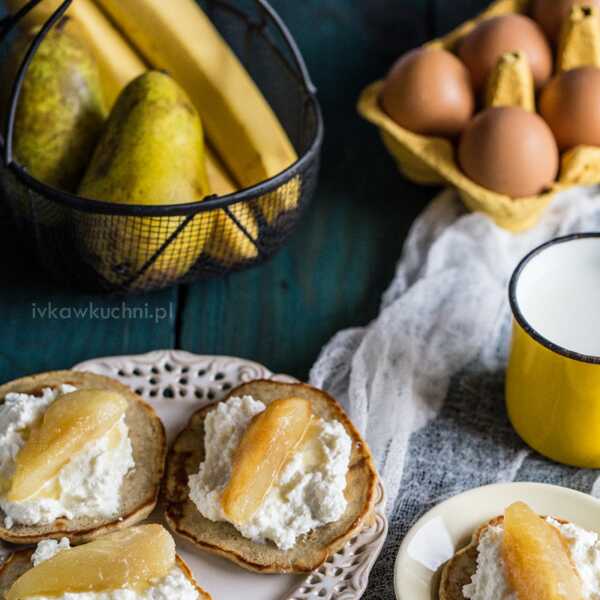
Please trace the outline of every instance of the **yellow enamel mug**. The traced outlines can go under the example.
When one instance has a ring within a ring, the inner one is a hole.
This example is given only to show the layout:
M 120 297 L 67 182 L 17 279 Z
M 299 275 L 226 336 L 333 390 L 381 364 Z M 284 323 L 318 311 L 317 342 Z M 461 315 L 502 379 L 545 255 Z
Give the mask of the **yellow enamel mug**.
M 514 319 L 512 340 L 506 382 L 506 399 L 509 418 L 516 431 L 527 444 L 542 454 L 556 461 L 580 467 L 600 468 L 600 233 L 573 235 L 556 239 L 537 248 L 523 259 L 513 274 L 509 288 L 509 298 Z

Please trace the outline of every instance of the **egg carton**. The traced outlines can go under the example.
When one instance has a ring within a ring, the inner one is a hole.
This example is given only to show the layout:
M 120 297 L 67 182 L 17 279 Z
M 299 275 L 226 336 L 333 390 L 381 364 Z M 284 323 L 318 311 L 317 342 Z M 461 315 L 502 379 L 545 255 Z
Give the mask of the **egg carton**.
M 514 198 L 492 191 L 477 184 L 465 175 L 458 164 L 454 145 L 449 139 L 416 134 L 398 125 L 382 110 L 379 100 L 384 81 L 379 80 L 366 87 L 362 93 L 358 103 L 358 111 L 367 120 L 375 124 L 379 129 L 383 142 L 396 161 L 401 172 L 409 179 L 419 184 L 434 185 L 444 184 L 454 186 L 468 209 L 485 213 L 501 227 L 516 232 L 525 230 L 535 225 L 556 193 L 570 187 L 600 183 L 600 147 L 578 146 L 562 154 L 559 178 L 549 189 L 536 196 Z M 572 30 L 565 27 L 555 63 L 561 71 L 585 64 L 600 66 L 600 46 L 596 32 L 576 21 Z M 431 41 L 424 46 L 444 49 L 455 52 L 461 40 L 482 21 L 496 16 L 514 13 L 527 14 L 530 0 L 497 0 L 475 19 L 466 22 L 442 38 Z M 528 94 L 523 87 L 512 86 L 510 101 L 500 100 L 497 105 L 516 104 L 527 108 Z M 500 85 L 496 85 L 497 100 L 507 91 Z M 596 16 L 594 8 L 588 16 Z M 495 104 L 488 97 L 487 104 Z M 514 77 L 518 78 L 518 73 L 514 70 Z

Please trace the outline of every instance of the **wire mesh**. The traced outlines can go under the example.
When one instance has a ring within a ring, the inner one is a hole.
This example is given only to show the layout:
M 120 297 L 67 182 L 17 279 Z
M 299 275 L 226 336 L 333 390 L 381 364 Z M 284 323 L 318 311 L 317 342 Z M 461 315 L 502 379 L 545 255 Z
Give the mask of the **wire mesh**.
M 285 128 L 300 158 L 298 162 L 270 181 L 228 196 L 175 207 L 149 207 L 113 205 L 86 200 L 48 187 L 32 178 L 16 163 L 0 166 L 0 187 L 23 237 L 34 250 L 41 264 L 60 281 L 86 289 L 123 294 L 154 290 L 209 277 L 220 276 L 256 265 L 272 256 L 287 240 L 314 193 L 318 176 L 322 128 L 320 110 L 309 81 L 305 80 L 302 63 L 297 62 L 293 40 L 284 36 L 271 15 L 255 0 L 207 0 L 200 3 L 255 80 Z

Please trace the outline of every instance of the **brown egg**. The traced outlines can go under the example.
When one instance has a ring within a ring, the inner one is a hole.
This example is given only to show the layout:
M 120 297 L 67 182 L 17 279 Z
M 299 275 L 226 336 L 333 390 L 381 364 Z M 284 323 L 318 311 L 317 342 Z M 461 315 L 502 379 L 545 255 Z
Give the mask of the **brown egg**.
M 399 125 L 417 134 L 451 137 L 459 134 L 470 120 L 474 109 L 474 96 L 468 71 L 458 58 L 446 50 L 424 48 L 411 51 L 403 56 L 395 63 L 387 77 L 381 93 L 381 104 L 386 113 Z
M 563 23 L 566 21 L 573 6 L 595 5 L 600 7 L 600 0 L 532 0 L 530 12 L 533 19 L 538 23 L 550 40 L 554 42 L 558 42 Z
M 537 89 L 545 84 L 552 74 L 552 54 L 550 46 L 541 29 L 533 20 L 525 16 L 516 14 L 511 14 L 490 18 L 482 22 L 466 35 L 459 47 L 458 54 L 469 70 L 476 89 L 481 89 L 500 57 L 505 53 L 519 50 L 525 53 L 531 66 Z
M 550 186 L 556 178 L 559 166 L 559 155 L 557 146 L 550 129 L 540 116 L 517 107 L 493 107 L 485 110 L 473 119 L 462 135 L 459 146 L 459 162 L 465 174 L 475 182 L 488 189 L 515 198 L 537 195 Z
M 600 69 L 593 67 L 583 67 L 563 72 L 556 76 L 544 89 L 540 98 L 540 113 L 549 125 L 561 150 L 565 150 L 580 145 L 600 146 Z

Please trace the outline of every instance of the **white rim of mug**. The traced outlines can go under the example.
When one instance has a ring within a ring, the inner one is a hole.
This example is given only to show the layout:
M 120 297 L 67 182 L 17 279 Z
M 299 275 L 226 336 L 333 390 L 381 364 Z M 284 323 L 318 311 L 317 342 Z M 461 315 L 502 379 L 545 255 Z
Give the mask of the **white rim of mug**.
M 520 308 L 517 298 L 517 290 L 520 277 L 531 260 L 546 250 L 556 245 L 584 239 L 595 238 L 600 238 L 600 232 L 588 232 L 584 233 L 577 233 L 555 238 L 537 247 L 526 255 L 520 262 L 512 274 L 509 285 L 509 300 L 512 313 L 516 321 L 528 335 L 543 346 L 551 351 L 576 361 L 592 364 L 600 364 L 600 356 L 581 353 L 571 350 L 551 341 L 540 333 L 528 322 Z

